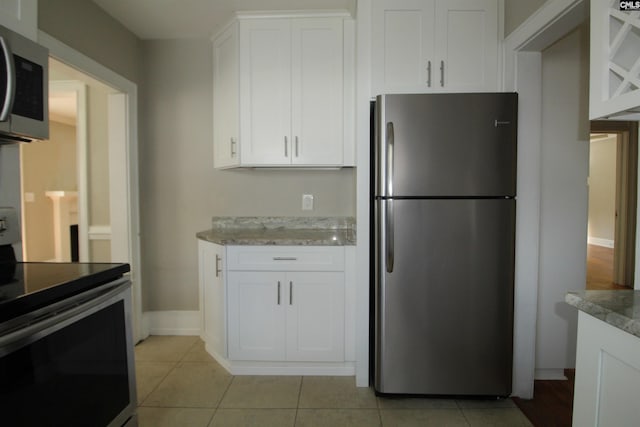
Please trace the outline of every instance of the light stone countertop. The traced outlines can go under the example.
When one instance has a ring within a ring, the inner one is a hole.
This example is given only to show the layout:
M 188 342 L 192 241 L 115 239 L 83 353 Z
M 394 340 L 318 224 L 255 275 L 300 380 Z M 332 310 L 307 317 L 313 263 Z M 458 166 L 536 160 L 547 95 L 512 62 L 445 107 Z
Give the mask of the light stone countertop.
M 211 229 L 196 233 L 196 237 L 203 240 L 222 245 L 278 245 L 337 246 L 356 245 L 355 220 L 351 217 L 213 217 Z
M 565 301 L 576 308 L 628 333 L 640 337 L 640 291 L 634 290 L 586 290 L 566 293 Z

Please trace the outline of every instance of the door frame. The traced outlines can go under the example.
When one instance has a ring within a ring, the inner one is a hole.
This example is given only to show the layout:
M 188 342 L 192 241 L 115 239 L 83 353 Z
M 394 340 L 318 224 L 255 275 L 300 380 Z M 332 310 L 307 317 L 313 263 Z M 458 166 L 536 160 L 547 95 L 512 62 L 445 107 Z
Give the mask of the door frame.
M 636 253 L 636 235 L 638 176 L 638 123 L 632 121 L 592 120 L 591 125 L 591 133 L 598 133 L 617 134 L 616 155 L 616 214 L 614 240 L 614 283 L 634 288 Z
M 519 93 L 518 164 L 517 184 L 518 206 L 516 217 L 516 249 L 514 318 L 514 350 L 513 395 L 526 399 L 533 398 L 535 371 L 539 278 L 541 214 L 540 205 L 541 195 L 542 99 L 542 51 L 572 31 L 587 19 L 589 12 L 589 2 L 585 0 L 548 0 L 504 40 L 503 86 L 503 91 L 515 91 Z
M 121 92 L 126 96 L 126 113 L 127 135 L 125 143 L 126 149 L 121 151 L 121 160 L 126 166 L 126 178 L 123 182 L 127 185 L 123 190 L 126 195 L 122 208 L 126 211 L 126 220 L 128 224 L 128 232 L 129 263 L 131 267 L 129 278 L 132 283 L 132 291 L 133 297 L 132 310 L 134 342 L 144 339 L 147 334 L 143 325 L 141 293 L 142 279 L 141 275 L 139 201 L 138 141 L 138 89 L 136 84 L 99 63 L 42 31 L 38 31 L 38 42 L 49 49 L 49 55 L 66 64 L 71 66 Z

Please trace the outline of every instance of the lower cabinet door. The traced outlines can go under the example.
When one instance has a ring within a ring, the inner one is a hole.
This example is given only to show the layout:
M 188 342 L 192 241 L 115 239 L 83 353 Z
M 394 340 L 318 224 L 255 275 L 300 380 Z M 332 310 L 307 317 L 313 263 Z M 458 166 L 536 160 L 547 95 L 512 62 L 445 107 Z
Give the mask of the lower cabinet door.
M 233 272 L 228 272 L 228 320 L 229 334 L 228 338 L 229 356 L 230 360 L 249 360 L 280 361 L 285 360 L 285 315 L 286 287 L 283 274 L 276 272 Z
M 308 361 L 319 362 L 344 361 L 344 274 L 339 272 L 250 272 L 230 271 L 228 275 L 228 351 L 230 360 L 275 361 Z
M 203 337 L 208 346 L 214 350 L 218 356 L 227 357 L 226 286 L 223 275 L 224 247 L 207 241 L 198 240 L 199 256 L 199 265 L 201 288 L 201 305 Z
M 286 344 L 286 360 L 291 361 L 344 361 L 344 274 L 337 272 L 286 273 L 287 301 L 286 327 L 287 331 Z

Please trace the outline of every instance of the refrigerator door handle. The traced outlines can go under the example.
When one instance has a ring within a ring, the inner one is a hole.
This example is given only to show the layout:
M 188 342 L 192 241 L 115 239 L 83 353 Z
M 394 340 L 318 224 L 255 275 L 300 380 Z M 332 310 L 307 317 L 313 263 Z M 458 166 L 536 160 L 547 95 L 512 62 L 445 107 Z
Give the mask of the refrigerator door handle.
M 394 127 L 393 122 L 388 122 L 386 126 L 386 162 L 385 179 L 387 188 L 386 195 L 388 197 L 393 197 L 393 164 L 394 142 Z
M 386 213 L 385 214 L 385 236 L 386 256 L 386 269 L 387 273 L 392 273 L 394 268 L 394 216 L 393 201 L 392 199 L 384 200 Z

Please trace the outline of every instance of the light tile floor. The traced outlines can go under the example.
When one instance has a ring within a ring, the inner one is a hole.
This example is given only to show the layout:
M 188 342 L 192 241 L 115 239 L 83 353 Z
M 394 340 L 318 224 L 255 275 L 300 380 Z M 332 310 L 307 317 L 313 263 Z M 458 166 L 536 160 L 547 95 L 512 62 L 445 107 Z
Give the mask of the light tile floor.
M 532 426 L 510 399 L 497 401 L 457 400 L 411 398 L 403 399 L 388 399 L 376 397 L 372 389 L 355 387 L 354 377 L 276 376 L 232 376 L 206 353 L 203 342 L 197 337 L 171 336 L 152 336 L 135 347 L 139 427 L 223 427 L 246 426 L 275 427 L 298 426 L 367 426 L 504 426 L 509 427 Z

